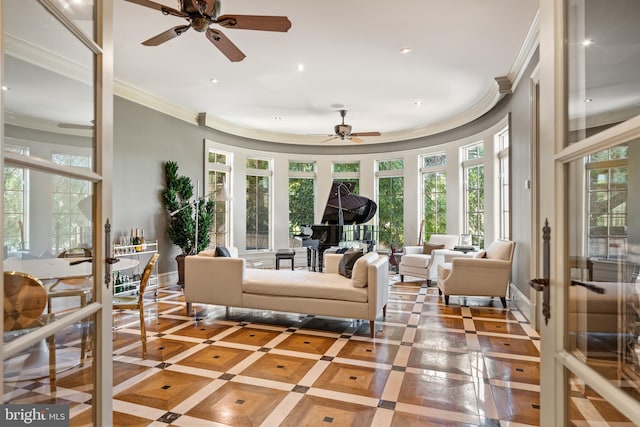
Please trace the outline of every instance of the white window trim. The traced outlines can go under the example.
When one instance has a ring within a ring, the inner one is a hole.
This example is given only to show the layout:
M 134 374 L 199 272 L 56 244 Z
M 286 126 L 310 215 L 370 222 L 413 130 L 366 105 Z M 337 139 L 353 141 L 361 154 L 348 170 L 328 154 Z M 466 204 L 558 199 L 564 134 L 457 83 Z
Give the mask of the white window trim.
M 268 164 L 268 169 L 257 169 L 246 166 L 244 180 L 248 176 L 269 177 L 269 201 L 268 216 L 269 224 L 268 247 L 265 249 L 247 249 L 247 252 L 255 253 L 256 252 L 272 251 L 274 244 L 273 228 L 274 228 L 274 189 L 274 160 L 272 159 L 262 157 L 248 154 L 245 160 L 245 165 L 250 160 L 255 160 L 266 161 Z M 245 213 L 245 229 L 246 227 L 246 211 Z

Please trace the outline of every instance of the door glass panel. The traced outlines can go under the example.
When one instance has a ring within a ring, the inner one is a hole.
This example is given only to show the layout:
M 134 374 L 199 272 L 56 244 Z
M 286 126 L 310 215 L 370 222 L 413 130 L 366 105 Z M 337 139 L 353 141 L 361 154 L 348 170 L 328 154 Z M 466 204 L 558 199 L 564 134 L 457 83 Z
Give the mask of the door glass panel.
M 79 28 L 90 38 L 95 40 L 95 0 L 51 0 L 54 5 Z
M 568 371 L 569 391 L 569 413 L 570 421 L 568 425 L 573 426 L 583 426 L 596 425 L 596 421 L 601 421 L 603 425 L 613 425 L 621 427 L 634 426 L 635 424 L 592 389 L 576 376 Z
M 614 384 L 640 401 L 640 224 L 637 220 L 640 214 L 640 139 L 621 146 L 599 151 L 567 165 L 569 208 L 568 218 L 575 219 L 568 224 L 570 261 L 567 276 L 571 278 L 572 286 L 568 286 L 568 326 L 567 349 Z
M 36 171 L 8 164 L 4 169 L 4 258 L 3 265 L 5 276 L 5 331 L 13 328 L 27 332 L 45 324 L 53 322 L 93 301 L 95 294 L 92 277 L 93 271 L 92 257 L 93 237 L 92 229 L 93 187 L 89 181 Z M 84 157 L 78 151 L 74 153 L 56 153 L 52 160 L 64 164 L 78 160 Z M 91 166 L 85 152 L 86 166 Z M 8 287 L 8 279 L 13 281 Z
M 69 147 L 76 147 L 90 150 L 89 156 L 93 159 L 94 135 L 94 53 L 56 19 L 35 0 L 3 2 L 4 51 L 2 60 L 4 69 L 3 82 L 4 117 L 5 123 L 4 134 L 6 138 L 29 141 L 33 144 L 27 154 L 51 161 L 51 153 Z
M 637 19 L 640 14 L 640 2 L 633 0 L 602 1 L 598 0 L 570 0 L 568 8 L 569 17 L 568 28 L 568 95 L 569 143 L 576 142 L 635 116 L 640 114 L 640 37 L 640 29 Z
M 92 327 L 95 316 L 67 327 L 4 361 L 3 382 L 5 404 L 58 404 L 49 408 L 48 413 L 66 411 L 67 420 L 72 417 L 71 425 L 93 425 L 93 407 L 90 402 L 94 395 L 95 371 L 91 349 L 95 348 Z M 4 333 L 19 336 L 22 332 L 14 331 Z M 56 392 L 57 398 L 53 396 L 52 389 Z

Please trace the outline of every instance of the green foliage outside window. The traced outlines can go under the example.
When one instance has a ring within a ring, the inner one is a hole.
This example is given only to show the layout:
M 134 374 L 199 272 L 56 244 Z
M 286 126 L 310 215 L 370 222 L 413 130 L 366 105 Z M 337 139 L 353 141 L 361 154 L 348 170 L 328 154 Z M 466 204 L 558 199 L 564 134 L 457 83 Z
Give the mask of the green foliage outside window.
M 4 172 L 4 244 L 9 251 L 21 249 L 20 221 L 24 224 L 25 214 L 25 193 L 26 189 L 25 168 L 5 167 Z
M 345 172 L 359 172 L 360 168 L 358 167 L 360 166 L 359 162 L 350 162 L 346 163 L 334 163 L 333 166 L 333 173 L 338 172 L 336 173 Z
M 404 181 L 403 177 L 380 177 L 378 180 L 378 211 L 379 235 L 378 244 L 380 248 L 398 248 L 403 246 L 404 242 Z
M 446 233 L 447 228 L 446 209 L 447 211 L 446 198 L 446 172 L 432 172 L 423 174 L 424 210 L 424 240 L 427 241 L 431 234 L 442 234 Z
M 403 170 L 404 168 L 403 161 L 401 160 L 392 160 L 388 161 L 382 161 L 378 162 L 378 170 L 380 171 L 395 170 Z
M 226 222 L 227 202 L 225 201 L 216 201 L 214 207 L 213 221 L 210 238 L 211 246 L 215 246 L 219 245 L 224 246 L 228 243 L 226 241 L 227 229 Z M 209 170 L 208 175 L 208 188 L 207 193 L 211 195 L 212 199 L 216 197 L 224 187 L 226 180 L 226 172 Z
M 269 249 L 269 194 L 270 188 L 269 177 L 262 176 L 246 175 L 246 250 L 252 250 Z
M 226 165 L 227 163 L 227 155 L 222 153 L 210 151 L 208 154 L 208 162 L 211 163 L 221 164 Z
M 91 184 L 87 181 L 57 175 L 52 177 L 52 221 L 51 225 L 52 241 L 52 251 L 57 252 L 63 249 L 78 247 L 91 242 L 80 241 L 83 235 L 81 230 L 89 228 L 91 223 L 80 210 L 78 203 L 89 195 L 91 190 Z M 62 165 L 86 168 L 90 167 L 90 156 L 56 153 L 52 155 L 52 162 Z
M 290 234 L 299 234 L 301 230 L 302 225 L 314 224 L 314 202 L 315 198 L 314 187 L 314 180 L 307 178 L 289 178 L 289 230 Z
M 465 168 L 466 190 L 466 223 L 465 232 L 472 235 L 472 244 L 480 247 L 484 247 L 484 166 L 479 165 Z
M 315 170 L 315 166 L 314 162 L 289 162 L 289 171 L 294 172 L 314 172 Z
M 264 160 L 256 159 L 248 158 L 250 159 L 247 159 L 246 167 L 249 169 L 268 170 L 270 169 L 269 161 L 268 160 Z
M 428 167 L 432 167 L 445 166 L 446 162 L 446 155 L 444 154 L 435 154 L 437 155 L 432 155 L 423 157 L 423 167 L 428 168 Z
M 587 213 L 588 217 L 588 253 L 590 257 L 609 258 L 618 258 L 621 254 L 621 248 L 626 247 L 627 233 L 627 199 L 628 167 L 626 162 L 628 147 L 624 145 L 604 150 L 590 155 L 588 159 L 587 170 L 588 187 L 587 191 L 588 201 Z M 608 162 L 601 164 L 597 162 Z

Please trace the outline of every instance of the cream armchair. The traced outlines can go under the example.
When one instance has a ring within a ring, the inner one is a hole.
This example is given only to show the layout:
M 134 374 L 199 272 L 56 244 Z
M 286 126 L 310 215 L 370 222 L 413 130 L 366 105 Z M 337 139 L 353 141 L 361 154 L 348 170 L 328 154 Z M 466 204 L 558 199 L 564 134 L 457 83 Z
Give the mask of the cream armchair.
M 445 304 L 449 305 L 449 295 L 483 296 L 499 297 L 504 307 L 506 307 L 506 296 L 511 273 L 511 268 L 515 246 L 515 242 L 506 240 L 496 240 L 484 251 L 480 251 L 475 258 L 454 258 L 451 263 L 438 266 L 437 272 L 439 293 L 444 295 Z
M 424 278 L 428 285 L 433 277 L 435 279 L 437 271 L 432 270 L 433 259 L 432 255 L 424 253 L 425 244 L 417 246 L 405 246 L 403 250 L 403 254 L 398 268 L 398 272 L 402 281 L 404 281 L 404 275 L 415 277 Z M 437 234 L 432 234 L 427 244 L 430 245 L 442 246 L 442 249 L 451 249 L 458 244 L 459 239 L 459 235 Z

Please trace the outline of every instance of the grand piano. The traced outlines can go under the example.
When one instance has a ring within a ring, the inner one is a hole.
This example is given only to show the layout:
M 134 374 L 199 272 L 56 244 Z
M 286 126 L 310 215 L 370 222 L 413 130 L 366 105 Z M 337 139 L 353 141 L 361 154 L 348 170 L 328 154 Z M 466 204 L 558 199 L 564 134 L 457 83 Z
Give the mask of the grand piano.
M 373 250 L 376 242 L 374 234 L 374 226 L 364 224 L 374 217 L 378 206 L 374 201 L 362 196 L 354 194 L 355 182 L 350 181 L 342 182 L 333 181 L 322 219 L 321 224 L 316 224 L 305 227 L 307 234 L 301 238 L 303 247 L 307 247 L 309 267 L 316 271 L 316 264 L 321 272 L 323 268 L 323 255 L 326 249 L 337 246 L 342 242 L 355 243 L 353 242 L 366 243 L 369 251 Z M 307 235 L 310 230 L 311 234 Z

